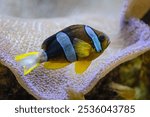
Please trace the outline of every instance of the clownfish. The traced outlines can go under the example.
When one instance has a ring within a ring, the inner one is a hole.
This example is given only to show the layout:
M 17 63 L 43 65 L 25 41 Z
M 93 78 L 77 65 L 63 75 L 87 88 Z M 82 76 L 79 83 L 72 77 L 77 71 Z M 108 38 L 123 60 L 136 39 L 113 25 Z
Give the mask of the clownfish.
M 75 65 L 75 71 L 77 74 L 81 74 L 88 68 L 91 63 L 91 61 L 98 57 L 108 46 L 110 42 L 110 41 L 107 35 L 102 32 L 98 31 L 87 25 L 72 25 L 66 28 L 47 38 L 42 44 L 41 49 L 43 49 L 39 52 L 31 52 L 15 56 L 15 60 L 20 63 L 21 67 L 22 65 L 24 69 L 24 75 L 28 74 L 42 63 L 44 63 L 44 67 L 48 69 L 53 69 L 53 70 L 62 68 L 72 63 L 76 64 Z

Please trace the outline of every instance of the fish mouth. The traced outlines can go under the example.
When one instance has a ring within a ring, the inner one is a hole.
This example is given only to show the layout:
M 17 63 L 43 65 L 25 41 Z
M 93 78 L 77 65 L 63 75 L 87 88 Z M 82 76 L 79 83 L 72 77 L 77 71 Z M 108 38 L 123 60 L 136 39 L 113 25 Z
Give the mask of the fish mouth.
M 111 42 L 110 39 L 108 39 L 108 46 Z
M 107 39 L 107 41 L 108 46 L 111 42 L 109 37 L 107 35 L 106 41 Z
M 111 42 L 109 38 L 107 38 L 107 45 L 105 49 L 109 46 Z
M 109 36 L 105 34 L 105 38 L 108 44 L 108 46 L 111 42 Z

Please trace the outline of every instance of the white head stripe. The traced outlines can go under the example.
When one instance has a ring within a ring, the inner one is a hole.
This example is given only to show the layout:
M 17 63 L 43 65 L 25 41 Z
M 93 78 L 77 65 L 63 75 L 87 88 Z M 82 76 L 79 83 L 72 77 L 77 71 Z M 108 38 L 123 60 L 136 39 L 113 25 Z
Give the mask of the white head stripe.
M 97 52 L 100 52 L 102 49 L 101 44 L 99 40 L 97 35 L 96 34 L 93 30 L 93 28 L 92 30 L 89 26 L 85 26 L 85 30 L 88 35 L 91 39 L 94 45 Z
M 62 32 L 59 32 L 56 36 L 56 38 L 59 43 L 63 49 L 64 52 L 68 61 L 73 62 L 77 60 L 75 51 L 69 37 L 68 36 L 68 35 Z

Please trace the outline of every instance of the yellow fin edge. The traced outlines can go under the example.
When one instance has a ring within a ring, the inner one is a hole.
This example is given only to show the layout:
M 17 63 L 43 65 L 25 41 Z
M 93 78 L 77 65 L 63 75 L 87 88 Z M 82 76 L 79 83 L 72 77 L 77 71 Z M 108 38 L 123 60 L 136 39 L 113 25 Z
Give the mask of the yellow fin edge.
M 31 52 L 23 54 L 22 54 L 15 56 L 15 60 L 18 61 L 19 61 L 29 56 L 34 55 L 36 55 L 40 52 Z
M 27 75 L 28 74 L 33 70 L 40 65 L 40 63 L 36 63 L 36 65 L 35 65 L 29 69 L 26 69 L 25 65 L 23 68 L 24 68 L 24 75 Z

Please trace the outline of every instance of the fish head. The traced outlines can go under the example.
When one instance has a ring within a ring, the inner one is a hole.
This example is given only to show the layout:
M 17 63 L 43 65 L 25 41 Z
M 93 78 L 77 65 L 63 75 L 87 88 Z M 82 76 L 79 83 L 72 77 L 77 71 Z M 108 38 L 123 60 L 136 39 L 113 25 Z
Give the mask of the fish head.
M 106 34 L 102 33 L 99 33 L 98 36 L 99 41 L 101 42 L 102 50 L 102 51 L 106 49 L 110 43 L 110 39 L 109 38 Z

